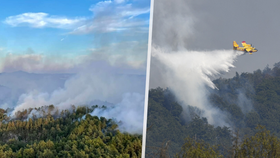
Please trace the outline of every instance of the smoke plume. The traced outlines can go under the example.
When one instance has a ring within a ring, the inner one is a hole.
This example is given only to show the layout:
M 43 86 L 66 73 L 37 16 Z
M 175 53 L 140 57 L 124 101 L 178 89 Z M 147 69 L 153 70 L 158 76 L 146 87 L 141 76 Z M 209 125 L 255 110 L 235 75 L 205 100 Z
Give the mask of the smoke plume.
M 119 122 L 119 127 L 120 131 L 128 132 L 133 134 L 138 133 L 142 133 L 143 119 L 144 109 L 143 104 L 144 106 L 144 95 L 137 93 L 125 93 L 121 102 L 115 105 L 116 106 L 109 107 L 105 109 L 99 108 L 100 109 L 95 109 L 91 115 L 97 116 L 101 116 L 107 118 L 111 118 Z
M 224 50 L 221 48 L 232 48 L 232 41 L 226 45 L 222 45 L 219 43 L 213 47 L 219 50 L 213 50 L 213 48 L 205 47 L 205 45 L 209 45 L 213 46 L 214 41 L 209 37 L 205 37 L 202 33 L 198 28 L 204 27 L 208 28 L 208 32 L 213 31 L 206 25 L 205 19 L 201 18 L 205 16 L 211 21 L 211 14 L 205 14 L 202 10 L 198 10 L 202 3 L 200 2 L 189 0 L 176 0 L 172 1 L 166 0 L 156 0 L 154 9 L 153 34 L 152 40 L 153 46 L 152 53 L 151 66 L 150 87 L 153 88 L 160 86 L 161 87 L 167 87 L 171 89 L 177 98 L 178 101 L 182 102 L 183 110 L 182 116 L 187 120 L 190 119 L 189 105 L 201 110 L 200 116 L 208 118 L 209 123 L 219 126 L 228 125 L 230 124 L 225 113 L 211 105 L 207 98 L 209 97 L 209 87 L 213 89 L 217 88 L 212 80 L 224 73 L 228 73 L 230 69 L 234 67 L 234 63 L 236 60 L 243 52 L 239 52 L 231 50 Z M 240 94 L 241 103 L 244 104 L 244 96 Z M 196 40 L 200 34 L 203 38 Z M 251 109 L 244 109 L 245 112 Z M 204 38 L 208 40 L 208 41 L 203 40 Z M 208 51 L 210 49 L 213 51 Z
M 121 121 L 120 128 L 123 131 L 142 134 L 142 130 L 144 103 L 144 99 L 143 95 L 145 86 L 145 75 L 128 75 L 114 74 L 102 71 L 100 72 L 95 71 L 94 73 L 88 71 L 82 72 L 74 76 L 66 81 L 64 87 L 57 89 L 50 93 L 49 92 L 33 91 L 21 95 L 15 108 L 11 114 L 12 117 L 15 116 L 16 112 L 31 108 L 37 108 L 46 105 L 53 105 L 59 109 L 57 110 L 71 109 L 71 105 L 80 106 L 90 106 L 99 101 L 99 102 L 108 103 L 108 108 L 102 111 L 98 110 L 93 112 L 92 115 L 104 116 L 107 118 L 114 118 L 118 121 Z M 29 117 L 33 115 L 40 117 L 40 113 L 31 113 Z
M 179 101 L 183 101 L 183 115 L 186 119 L 188 116 L 188 105 L 196 107 L 202 110 L 202 116 L 207 118 L 211 124 L 222 126 L 229 123 L 225 121 L 226 116 L 220 110 L 215 108 L 211 105 L 207 99 L 209 94 L 207 90 L 208 86 L 214 89 L 216 88 L 215 84 L 211 81 L 211 78 L 219 76 L 222 72 L 227 72 L 234 67 L 233 63 L 239 55 L 243 54 L 243 52 L 238 52 L 231 50 L 198 51 L 193 51 L 183 50 L 171 52 L 168 52 L 163 49 L 154 47 L 152 51 L 152 66 L 155 70 L 150 73 L 152 73 L 156 70 L 161 79 L 162 77 L 162 84 L 165 86 L 170 88 L 175 94 Z

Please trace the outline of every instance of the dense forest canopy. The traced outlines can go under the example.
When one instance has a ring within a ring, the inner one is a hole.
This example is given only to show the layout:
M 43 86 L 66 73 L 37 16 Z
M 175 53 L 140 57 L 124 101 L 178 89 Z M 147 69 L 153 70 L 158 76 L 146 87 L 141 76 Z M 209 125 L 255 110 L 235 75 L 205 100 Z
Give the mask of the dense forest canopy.
M 207 118 L 201 117 L 199 111 L 203 110 L 189 105 L 189 109 L 190 121 L 185 121 L 182 117 L 182 107 L 170 89 L 164 89 L 159 87 L 155 89 L 150 89 L 149 94 L 148 119 L 148 127 L 150 127 L 147 133 L 147 155 L 153 155 L 150 153 L 155 153 L 154 147 L 162 147 L 163 142 L 170 141 L 168 149 L 168 154 L 172 157 L 179 152 L 185 142 L 185 138 L 191 138 L 187 141 L 192 143 L 191 139 L 200 140 L 210 145 L 214 145 L 222 156 L 230 156 L 234 143 L 233 139 L 236 138 L 238 132 L 238 137 L 241 141 L 239 144 L 246 142 L 256 142 L 253 138 L 257 138 L 259 130 L 258 125 L 261 125 L 268 129 L 261 132 L 270 133 L 269 138 L 279 144 L 280 132 L 280 62 L 275 64 L 273 68 L 265 67 L 264 70 L 257 70 L 252 73 L 238 73 L 232 78 L 226 79 L 220 78 L 213 81 L 218 89 L 213 90 L 209 89 L 210 94 L 208 98 L 211 104 L 227 115 L 227 119 L 230 123 L 230 127 L 216 127 L 208 123 Z M 249 148 L 246 144 L 242 146 L 247 149 Z M 243 147 L 239 146 L 238 150 Z
M 113 120 L 102 117 L 92 116 L 88 114 L 99 106 L 85 107 L 78 107 L 72 106 L 72 110 L 65 110 L 59 111 L 55 106 L 51 105 L 34 109 L 32 108 L 17 112 L 15 117 L 8 117 L 7 110 L 0 109 L 0 117 L 1 121 L 0 130 L 0 157 L 6 158 L 21 157 L 40 157 L 44 158 L 63 157 L 75 157 L 84 158 L 107 157 L 141 157 L 142 144 L 141 141 L 142 135 L 133 135 L 126 133 L 121 133 L 118 129 L 117 123 Z M 99 108 L 106 108 L 105 105 Z M 33 113 L 32 117 L 28 117 Z

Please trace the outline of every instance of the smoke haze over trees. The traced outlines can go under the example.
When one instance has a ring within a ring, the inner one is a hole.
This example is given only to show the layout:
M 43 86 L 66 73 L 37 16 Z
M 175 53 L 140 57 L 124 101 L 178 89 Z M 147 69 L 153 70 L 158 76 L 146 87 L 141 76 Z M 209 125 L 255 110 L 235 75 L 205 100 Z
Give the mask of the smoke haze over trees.
M 255 135 L 258 130 L 254 128 L 258 125 L 262 125 L 279 139 L 280 137 L 280 118 L 279 112 L 280 106 L 279 102 L 280 96 L 279 90 L 280 84 L 280 68 L 279 63 L 276 63 L 273 68 L 265 67 L 264 70 L 257 70 L 252 73 L 236 73 L 235 77 L 228 79 L 220 78 L 213 81 L 218 89 L 209 89 L 210 92 L 209 99 L 213 106 L 227 115 L 226 119 L 230 126 L 214 126 L 208 123 L 207 118 L 201 117 L 201 112 L 204 110 L 188 105 L 190 119 L 186 121 L 183 117 L 183 111 L 181 103 L 177 99 L 173 92 L 168 89 L 157 88 L 155 89 L 151 89 L 149 93 L 148 127 L 152 126 L 150 130 L 147 133 L 147 146 L 160 146 L 161 143 L 170 140 L 171 142 L 169 148 L 169 154 L 173 155 L 179 151 L 184 142 L 184 138 L 188 137 L 200 139 L 212 145 L 219 145 L 218 149 L 221 154 L 226 155 L 230 153 L 225 149 L 230 149 L 232 146 L 232 136 L 236 136 L 236 132 L 238 131 L 240 139 L 245 141 L 245 138 Z M 153 152 L 148 147 L 147 148 L 148 152 Z

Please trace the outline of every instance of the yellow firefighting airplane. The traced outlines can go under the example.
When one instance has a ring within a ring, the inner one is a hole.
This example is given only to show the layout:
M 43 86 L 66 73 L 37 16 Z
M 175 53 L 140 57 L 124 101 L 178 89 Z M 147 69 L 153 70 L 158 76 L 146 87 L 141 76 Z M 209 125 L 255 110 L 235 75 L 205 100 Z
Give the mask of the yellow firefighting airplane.
M 251 46 L 253 45 L 249 44 L 248 44 L 244 41 L 242 41 L 242 43 L 243 47 L 239 47 L 239 45 L 235 42 L 237 41 L 233 41 L 233 50 L 244 51 L 246 53 L 253 54 L 251 53 L 256 52 L 259 51 L 255 48 Z

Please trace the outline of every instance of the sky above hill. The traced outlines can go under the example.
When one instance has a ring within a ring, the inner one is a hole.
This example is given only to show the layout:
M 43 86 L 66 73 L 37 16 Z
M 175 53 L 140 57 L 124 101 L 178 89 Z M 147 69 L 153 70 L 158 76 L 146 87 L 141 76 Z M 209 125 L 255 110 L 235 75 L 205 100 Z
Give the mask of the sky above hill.
M 82 69 L 90 67 L 97 67 L 116 71 L 122 69 L 128 72 L 136 72 L 145 74 L 147 49 L 150 2 L 137 0 L 116 0 L 100 1 L 92 0 L 74 1 L 62 0 L 58 1 L 54 0 L 45 0 L 41 1 L 29 0 L 21 1 L 11 0 L 2 2 L 0 8 L 0 72 L 8 72 L 21 70 L 29 72 L 46 73 L 78 72 Z

